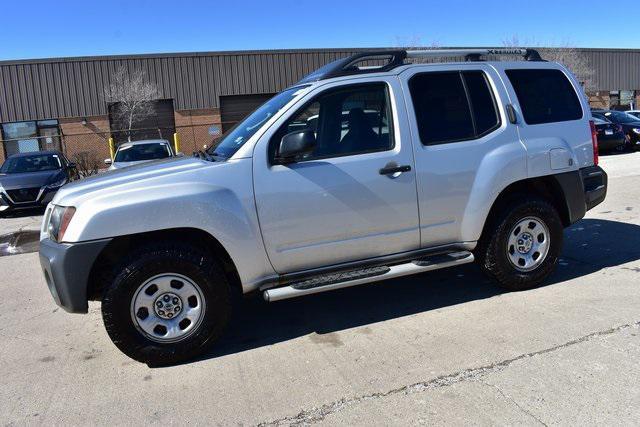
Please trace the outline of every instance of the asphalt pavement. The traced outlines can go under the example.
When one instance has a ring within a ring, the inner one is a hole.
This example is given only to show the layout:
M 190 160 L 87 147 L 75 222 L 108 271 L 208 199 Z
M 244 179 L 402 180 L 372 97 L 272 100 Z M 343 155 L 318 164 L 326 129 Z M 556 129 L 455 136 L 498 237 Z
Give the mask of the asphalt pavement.
M 323 424 L 333 425 L 490 424 L 598 424 L 639 425 L 640 418 L 640 153 L 604 156 L 601 163 L 610 176 L 608 198 L 565 232 L 565 246 L 558 270 L 544 287 L 519 293 L 503 293 L 471 265 L 270 304 L 257 300 L 247 300 L 224 341 L 198 361 L 167 368 L 151 368 L 127 358 L 110 342 L 102 326 L 99 303 L 91 303 L 89 315 L 70 315 L 55 306 L 40 271 L 36 252 L 0 257 L 0 421 L 1 425 L 46 424 L 87 425 L 181 424 L 258 425 Z M 39 227 L 39 217 L 0 219 L 0 235 L 25 227 Z

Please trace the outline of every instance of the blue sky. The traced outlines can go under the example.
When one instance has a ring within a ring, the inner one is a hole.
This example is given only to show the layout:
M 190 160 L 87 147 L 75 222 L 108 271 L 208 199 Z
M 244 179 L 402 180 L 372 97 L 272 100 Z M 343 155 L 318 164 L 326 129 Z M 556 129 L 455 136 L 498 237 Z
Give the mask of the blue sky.
M 628 13 L 637 7 L 636 2 L 619 1 L 610 9 L 601 2 L 568 0 L 544 0 L 408 1 L 396 0 L 340 1 L 328 0 L 318 1 L 170 0 L 92 0 L 74 1 L 8 0 L 1 7 L 0 34 L 0 59 L 36 58 L 70 56 L 170 52 L 327 47 L 359 47 L 417 45 L 462 46 L 502 46 L 504 40 L 517 37 L 523 45 L 568 45 L 586 47 L 640 48 L 640 26 L 637 12 Z

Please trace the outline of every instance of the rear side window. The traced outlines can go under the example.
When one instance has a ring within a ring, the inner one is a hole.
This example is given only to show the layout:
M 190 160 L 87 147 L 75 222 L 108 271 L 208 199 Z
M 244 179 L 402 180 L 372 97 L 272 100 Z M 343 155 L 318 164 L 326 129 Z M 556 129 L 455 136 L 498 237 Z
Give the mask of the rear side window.
M 492 92 L 484 73 L 480 71 L 472 71 L 456 72 L 438 72 L 417 74 L 410 79 L 409 87 L 415 111 L 416 119 L 421 141 L 425 145 L 433 145 L 473 139 L 478 138 L 494 130 L 500 126 L 500 119 Z
M 559 70 L 548 70 L 520 69 L 505 71 L 515 91 L 524 116 L 525 122 L 530 125 L 577 120 L 583 118 L 583 112 L 576 92 L 564 73 Z

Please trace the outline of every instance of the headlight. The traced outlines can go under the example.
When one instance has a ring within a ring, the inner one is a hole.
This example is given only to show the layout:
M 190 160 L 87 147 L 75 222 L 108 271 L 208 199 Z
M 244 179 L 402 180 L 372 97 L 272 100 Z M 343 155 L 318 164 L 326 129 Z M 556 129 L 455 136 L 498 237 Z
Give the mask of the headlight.
M 50 239 L 56 242 L 61 242 L 72 218 L 75 213 L 76 209 L 73 207 L 55 206 L 51 212 L 48 227 L 48 232 Z
M 633 128 L 632 131 L 636 134 L 640 134 L 640 128 Z
M 50 189 L 55 188 L 57 188 L 63 186 L 67 181 L 66 177 L 64 177 L 61 179 L 53 183 L 46 185 L 46 188 Z

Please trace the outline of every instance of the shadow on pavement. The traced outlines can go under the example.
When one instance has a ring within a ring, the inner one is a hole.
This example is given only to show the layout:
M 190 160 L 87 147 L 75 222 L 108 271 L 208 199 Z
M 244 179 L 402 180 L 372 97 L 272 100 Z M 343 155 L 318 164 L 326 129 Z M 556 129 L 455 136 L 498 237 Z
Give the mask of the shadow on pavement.
M 257 298 L 244 301 L 228 333 L 203 360 L 245 351 L 289 340 L 313 333 L 324 334 L 432 310 L 496 296 L 504 291 L 482 275 L 477 265 L 471 264 L 459 267 L 304 297 L 269 304 Z M 612 267 L 640 259 L 640 225 L 597 219 L 584 219 L 565 230 L 564 252 L 556 271 L 545 286 L 558 285 L 565 281 L 593 273 L 607 267 Z

